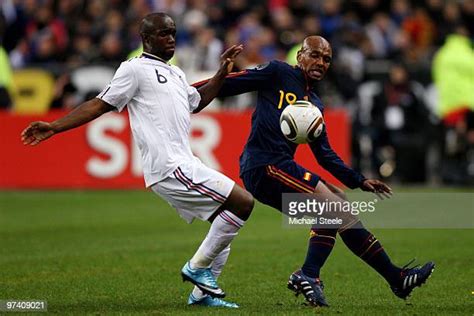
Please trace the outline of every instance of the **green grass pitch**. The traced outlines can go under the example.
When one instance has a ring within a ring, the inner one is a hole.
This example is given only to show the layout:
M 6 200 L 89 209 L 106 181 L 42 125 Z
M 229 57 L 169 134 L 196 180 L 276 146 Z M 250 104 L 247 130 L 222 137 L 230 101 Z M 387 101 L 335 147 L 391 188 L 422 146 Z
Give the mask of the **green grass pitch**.
M 379 229 L 374 232 L 396 263 L 402 265 L 417 256 L 419 262 L 434 260 L 437 265 L 434 275 L 405 302 L 395 297 L 382 279 L 359 259 L 353 256 L 339 240 L 322 273 L 326 288 L 325 292 L 331 307 L 321 311 L 302 305 L 303 299 L 294 297 L 286 287 L 287 277 L 303 263 L 308 234 L 306 229 L 286 229 L 282 227 L 280 213 L 257 203 L 254 213 L 233 244 L 231 255 L 220 280 L 229 300 L 241 304 L 241 310 L 212 309 L 186 306 L 187 297 L 192 287 L 181 281 L 179 270 L 197 248 L 208 228 L 208 223 L 196 222 L 189 226 L 178 217 L 174 210 L 151 192 L 139 191 L 49 191 L 15 192 L 0 192 L 0 299 L 39 299 L 48 301 L 48 312 L 60 314 L 184 314 L 267 315 L 360 314 L 393 314 L 414 315 L 437 314 L 474 314 L 474 279 L 473 230 L 395 230 Z

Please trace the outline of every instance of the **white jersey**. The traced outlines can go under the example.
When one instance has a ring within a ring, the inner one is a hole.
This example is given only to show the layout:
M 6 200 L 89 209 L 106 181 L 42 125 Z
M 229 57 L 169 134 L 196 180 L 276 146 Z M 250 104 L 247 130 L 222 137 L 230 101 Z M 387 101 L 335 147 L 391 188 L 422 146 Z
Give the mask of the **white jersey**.
M 168 177 L 182 163 L 198 160 L 192 153 L 189 141 L 190 121 L 190 113 L 197 108 L 201 99 L 197 90 L 188 84 L 182 70 L 175 66 L 167 64 L 155 56 L 148 54 L 140 56 L 122 63 L 116 72 L 111 82 L 97 97 L 116 108 L 120 113 L 127 104 L 130 118 L 130 124 L 135 142 L 140 150 L 145 181 L 147 187 Z

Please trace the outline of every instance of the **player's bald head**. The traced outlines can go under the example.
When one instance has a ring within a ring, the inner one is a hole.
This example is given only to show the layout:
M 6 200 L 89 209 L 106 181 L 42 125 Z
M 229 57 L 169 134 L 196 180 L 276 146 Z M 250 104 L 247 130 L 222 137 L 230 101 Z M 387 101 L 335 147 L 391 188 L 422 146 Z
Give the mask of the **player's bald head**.
M 323 37 L 321 36 L 313 35 L 311 36 L 307 36 L 303 41 L 302 46 L 302 50 L 313 50 L 317 48 L 323 48 L 332 50 L 331 46 L 327 40 Z
M 144 52 L 152 54 L 161 58 L 167 61 L 171 59 L 174 54 L 175 48 L 176 25 L 172 18 L 165 13 L 157 12 L 148 15 L 144 17 L 140 25 L 140 30 L 139 30 L 143 45 Z
M 168 19 L 172 21 L 174 20 L 171 17 L 165 13 L 161 12 L 157 12 L 149 14 L 142 19 L 139 30 L 140 35 L 142 35 L 150 33 L 163 26 Z
M 308 36 L 303 40 L 302 47 L 297 54 L 297 60 L 299 68 L 301 68 L 305 74 L 307 78 L 313 81 L 317 81 L 322 79 L 326 73 L 330 65 L 332 58 L 332 51 L 331 46 L 327 40 L 320 36 Z

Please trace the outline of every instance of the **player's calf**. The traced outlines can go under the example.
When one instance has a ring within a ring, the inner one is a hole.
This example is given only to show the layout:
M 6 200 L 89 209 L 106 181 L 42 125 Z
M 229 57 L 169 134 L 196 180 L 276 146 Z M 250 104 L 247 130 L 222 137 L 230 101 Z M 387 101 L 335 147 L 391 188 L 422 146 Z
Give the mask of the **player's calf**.
M 210 267 L 212 263 L 223 250 L 230 245 L 233 239 L 237 236 L 238 232 L 250 215 L 254 204 L 252 195 L 235 184 L 228 198 L 211 219 L 212 223 L 209 231 L 206 237 L 190 261 L 183 267 L 182 272 L 183 279 L 191 282 L 205 293 L 215 297 L 224 297 L 224 292 L 218 286 L 214 275 L 213 275 Z

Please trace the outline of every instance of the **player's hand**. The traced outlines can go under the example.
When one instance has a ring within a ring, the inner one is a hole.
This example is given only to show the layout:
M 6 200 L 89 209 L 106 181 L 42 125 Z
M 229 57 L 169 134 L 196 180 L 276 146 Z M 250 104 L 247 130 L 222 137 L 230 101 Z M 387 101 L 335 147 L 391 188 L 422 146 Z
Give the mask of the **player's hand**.
M 240 45 L 234 45 L 227 49 L 221 56 L 221 69 L 224 73 L 226 75 L 231 72 L 234 62 L 235 58 L 241 53 L 243 49 L 243 44 L 238 44 Z
M 33 146 L 49 138 L 55 134 L 55 132 L 51 124 L 46 122 L 38 121 L 32 123 L 26 128 L 25 128 L 21 134 L 21 139 L 24 145 L 29 145 Z
M 374 193 L 382 199 L 386 198 L 390 198 L 392 194 L 392 190 L 388 185 L 381 181 L 373 179 L 367 179 L 362 183 L 361 188 L 364 191 L 372 192 Z

